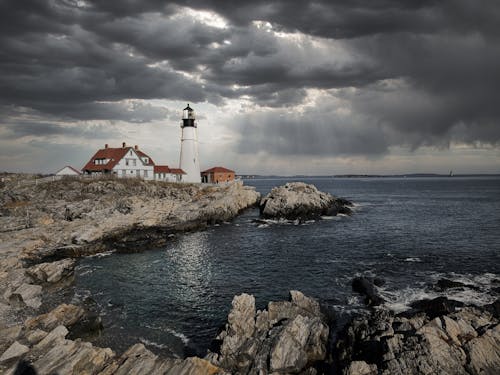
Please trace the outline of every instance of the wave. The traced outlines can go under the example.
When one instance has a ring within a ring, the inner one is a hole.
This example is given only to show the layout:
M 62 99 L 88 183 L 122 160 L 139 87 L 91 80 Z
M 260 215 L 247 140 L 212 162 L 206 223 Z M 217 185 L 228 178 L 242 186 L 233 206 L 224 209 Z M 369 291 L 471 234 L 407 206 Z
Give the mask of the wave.
M 431 279 L 433 285 L 438 280 L 443 278 L 464 284 L 464 286 L 449 288 L 445 290 L 431 289 L 427 283 L 422 282 L 417 286 L 394 290 L 387 286 L 379 288 L 379 293 L 386 301 L 385 306 L 396 312 L 408 310 L 413 302 L 424 299 L 431 299 L 439 297 L 446 297 L 450 299 L 459 301 L 465 304 L 471 304 L 481 306 L 490 304 L 496 301 L 498 297 L 492 289 L 500 284 L 499 275 L 488 273 L 477 275 L 449 273 L 434 273 L 426 277 Z
M 417 257 L 409 257 L 404 259 L 405 262 L 422 262 L 421 258 Z
M 104 257 L 109 256 L 116 252 L 116 250 L 114 249 L 112 250 L 111 250 L 103 252 L 90 255 L 86 256 L 86 258 L 100 258 Z
M 180 339 L 184 345 L 188 345 L 188 344 L 190 340 L 187 336 L 180 332 L 178 332 L 173 329 L 169 327 L 160 326 L 152 325 L 147 325 L 147 324 L 143 326 L 145 327 L 152 330 L 157 330 L 169 333 L 169 334 Z

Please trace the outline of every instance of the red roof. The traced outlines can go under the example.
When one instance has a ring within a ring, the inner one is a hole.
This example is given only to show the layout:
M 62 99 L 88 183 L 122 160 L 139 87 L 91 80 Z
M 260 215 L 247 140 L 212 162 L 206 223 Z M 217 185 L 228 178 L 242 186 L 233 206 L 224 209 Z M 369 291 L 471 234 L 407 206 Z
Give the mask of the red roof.
M 212 168 L 211 168 L 201 172 L 202 173 L 236 173 L 232 170 L 228 169 L 224 167 L 221 167 L 217 166 Z
M 141 151 L 137 149 L 135 149 L 136 152 L 141 158 L 146 157 L 148 158 L 148 163 L 145 164 L 147 165 L 154 165 L 154 162 L 148 155 Z
M 86 165 L 81 169 L 88 171 L 111 171 L 114 166 L 126 155 L 129 150 L 134 149 L 133 147 L 127 147 L 123 148 L 106 148 L 98 150 Z M 153 160 L 146 154 L 139 150 L 133 150 L 141 157 L 148 157 L 148 163 L 145 165 L 154 165 Z M 108 164 L 96 164 L 93 162 L 97 159 L 109 159 Z
M 155 165 L 154 168 L 154 173 L 170 173 L 170 168 L 166 165 Z
M 186 174 L 182 169 L 178 168 L 171 168 L 170 171 L 170 173 L 175 174 Z

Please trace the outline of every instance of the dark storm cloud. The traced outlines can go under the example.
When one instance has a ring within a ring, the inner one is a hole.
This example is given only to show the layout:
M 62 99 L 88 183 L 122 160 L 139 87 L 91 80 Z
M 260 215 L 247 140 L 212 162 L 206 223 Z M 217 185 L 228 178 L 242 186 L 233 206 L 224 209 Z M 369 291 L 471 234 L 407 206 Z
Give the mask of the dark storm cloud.
M 0 3 L 0 105 L 35 111 L 48 132 L 68 129 L 55 127 L 48 121 L 119 120 L 130 122 L 147 122 L 171 115 L 168 110 L 144 104 L 137 100 L 166 99 L 221 104 L 226 99 L 247 98 L 258 108 L 294 107 L 305 102 L 309 89 L 330 90 L 333 97 L 342 99 L 351 112 L 351 117 L 323 116 L 317 119 L 284 113 L 278 121 L 270 115 L 247 114 L 240 129 L 245 140 L 238 148 L 249 153 L 252 147 L 278 154 L 385 154 L 390 146 L 445 145 L 452 141 L 498 143 L 500 139 L 498 98 L 500 49 L 500 2 L 493 0 L 429 0 L 411 1 L 383 0 L 251 1 L 191 0 L 166 3 L 160 0 L 86 1 L 67 0 L 27 1 L 5 0 Z M 7 111 L 0 111 L 0 124 L 8 125 L 11 136 L 37 135 L 44 129 L 13 121 Z M 192 16 L 184 7 L 215 12 L 226 20 L 226 28 L 214 27 Z M 275 31 L 303 34 L 301 39 L 276 36 Z M 268 22 L 273 28 L 259 27 L 254 21 Z M 316 103 L 310 114 L 321 111 L 323 105 Z M 131 99 L 136 100 L 136 108 L 127 103 Z
M 16 139 L 24 137 L 40 138 L 47 137 L 51 138 L 54 136 L 61 135 L 73 137 L 90 138 L 106 138 L 115 137 L 119 133 L 115 130 L 103 125 L 90 125 L 68 126 L 52 123 L 46 123 L 38 121 L 34 122 L 20 120 L 15 122 L 0 125 L 0 133 L 3 139 Z

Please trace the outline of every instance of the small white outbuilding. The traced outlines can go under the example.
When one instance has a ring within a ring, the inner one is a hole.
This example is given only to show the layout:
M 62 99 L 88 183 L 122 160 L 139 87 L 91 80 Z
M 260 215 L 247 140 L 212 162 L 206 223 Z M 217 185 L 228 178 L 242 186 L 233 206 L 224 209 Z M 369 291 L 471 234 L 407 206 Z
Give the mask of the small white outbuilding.
M 56 176 L 77 176 L 81 175 L 81 172 L 74 168 L 70 166 L 66 166 L 64 167 L 55 173 Z

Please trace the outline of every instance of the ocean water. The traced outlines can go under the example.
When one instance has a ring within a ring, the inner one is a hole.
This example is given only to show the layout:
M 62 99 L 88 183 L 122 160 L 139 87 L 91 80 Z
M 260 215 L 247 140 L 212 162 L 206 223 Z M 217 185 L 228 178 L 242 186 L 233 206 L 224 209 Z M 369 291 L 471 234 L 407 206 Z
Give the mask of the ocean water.
M 387 301 L 386 306 L 397 311 L 405 310 L 411 301 L 445 295 L 465 302 L 481 304 L 490 303 L 500 296 L 492 288 L 500 286 L 500 178 L 455 178 L 354 178 L 350 179 L 314 178 L 301 180 L 316 185 L 319 189 L 354 201 L 355 207 L 353 216 L 326 217 L 322 220 L 296 225 L 292 223 L 256 223 L 258 209 L 248 210 L 232 222 L 211 227 L 204 231 L 179 235 L 171 239 L 163 248 L 128 254 L 109 253 L 82 259 L 78 265 L 74 300 L 81 300 L 88 296 L 95 300 L 102 316 L 105 328 L 100 337 L 94 338 L 95 344 L 109 346 L 119 351 L 136 342 L 141 342 L 158 354 L 181 357 L 193 354 L 202 355 L 226 319 L 234 295 L 244 292 L 255 295 L 258 308 L 264 308 L 269 300 L 288 299 L 288 291 L 295 289 L 317 298 L 332 308 L 342 318 L 363 310 L 361 299 L 350 289 L 353 276 L 364 275 L 381 277 L 387 282 L 379 291 Z M 455 289 L 440 293 L 431 286 L 442 277 L 475 285 L 476 289 Z M 265 195 L 273 187 L 286 183 L 289 179 L 263 179 L 244 181 Z

